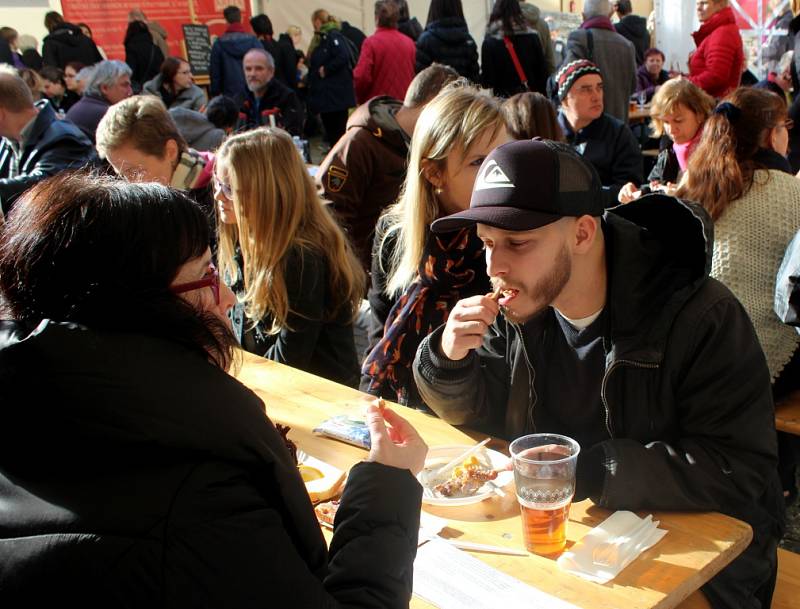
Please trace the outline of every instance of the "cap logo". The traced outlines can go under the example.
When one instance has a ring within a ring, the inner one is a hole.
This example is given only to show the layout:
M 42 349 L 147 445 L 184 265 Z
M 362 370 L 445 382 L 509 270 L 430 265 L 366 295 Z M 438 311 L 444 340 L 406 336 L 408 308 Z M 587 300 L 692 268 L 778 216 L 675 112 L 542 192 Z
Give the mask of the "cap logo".
M 497 188 L 516 188 L 506 175 L 495 160 L 490 160 L 479 175 L 474 186 L 474 191 Z

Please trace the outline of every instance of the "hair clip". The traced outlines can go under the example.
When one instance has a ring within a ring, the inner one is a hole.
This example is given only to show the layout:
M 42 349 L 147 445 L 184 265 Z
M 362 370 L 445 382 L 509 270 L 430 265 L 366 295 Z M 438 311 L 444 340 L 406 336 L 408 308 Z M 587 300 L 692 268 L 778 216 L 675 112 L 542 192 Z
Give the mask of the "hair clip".
M 741 109 L 730 102 L 721 102 L 714 110 L 714 114 L 722 115 L 725 116 L 728 121 L 733 124 L 738 120 L 741 115 Z

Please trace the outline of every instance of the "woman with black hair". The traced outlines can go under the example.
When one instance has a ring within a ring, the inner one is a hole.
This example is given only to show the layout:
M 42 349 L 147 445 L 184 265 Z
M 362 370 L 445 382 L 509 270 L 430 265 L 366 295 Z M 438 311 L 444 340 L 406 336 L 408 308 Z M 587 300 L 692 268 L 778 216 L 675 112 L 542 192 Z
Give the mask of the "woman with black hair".
M 163 54 L 153 40 L 147 25 L 140 21 L 131 21 L 128 25 L 124 41 L 125 51 L 125 62 L 131 67 L 132 73 L 131 79 L 134 92 L 142 91 L 142 85 L 157 75 L 164 60 Z
M 482 86 L 493 90 L 496 95 L 506 98 L 520 92 L 531 91 L 546 94 L 547 75 L 543 46 L 538 33 L 529 27 L 523 16 L 518 0 L 495 0 L 482 46 L 481 59 Z
M 168 57 L 162 63 L 158 74 L 152 79 L 146 82 L 143 87 L 143 93 L 159 96 L 168 109 L 179 107 L 200 111 L 207 102 L 207 97 L 204 91 L 194 83 L 190 64 L 182 58 L 174 57 Z
M 68 174 L 38 184 L 20 199 L 0 232 L 0 434 L 0 606 L 44 606 L 57 602 L 86 607 L 333 607 L 408 607 L 412 568 L 417 542 L 421 489 L 413 474 L 421 470 L 427 449 L 412 427 L 395 413 L 372 406 L 368 412 L 373 447 L 367 459 L 350 470 L 329 553 L 302 480 L 283 438 L 266 415 L 263 401 L 226 372 L 234 357 L 235 343 L 226 314 L 235 301 L 211 262 L 208 229 L 202 211 L 184 195 L 156 183 L 134 184 L 95 176 Z M 383 417 L 393 428 L 390 440 Z
M 479 70 L 477 46 L 467 27 L 461 0 L 431 0 L 425 29 L 416 41 L 416 72 L 418 73 L 435 62 L 450 66 L 462 76 L 477 84 L 479 83 Z

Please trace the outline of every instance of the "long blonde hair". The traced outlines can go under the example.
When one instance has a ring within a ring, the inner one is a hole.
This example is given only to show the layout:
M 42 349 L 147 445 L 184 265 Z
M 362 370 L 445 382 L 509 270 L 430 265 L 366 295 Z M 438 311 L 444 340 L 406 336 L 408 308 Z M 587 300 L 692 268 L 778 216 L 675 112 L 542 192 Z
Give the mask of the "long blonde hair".
M 386 211 L 386 229 L 378 238 L 381 252 L 389 236 L 396 238 L 397 244 L 390 259 L 385 292 L 391 297 L 404 290 L 416 275 L 431 222 L 440 216 L 441 211 L 434 187 L 424 176 L 426 165 L 432 164 L 444 172 L 447 158 L 458 146 L 465 156 L 471 147 L 488 128 L 494 134 L 506 127 L 499 103 L 489 92 L 466 84 L 461 80 L 448 85 L 421 111 L 413 133 L 407 173 L 398 201 Z
M 219 258 L 220 271 L 234 281 L 238 279 L 238 267 L 234 258 L 237 242 L 242 253 L 245 313 L 254 323 L 269 315 L 273 319 L 269 334 L 275 334 L 288 327 L 287 320 L 291 310 L 288 300 L 285 273 L 302 273 L 302 269 L 286 269 L 288 254 L 294 249 L 313 252 L 327 261 L 327 292 L 332 299 L 324 313 L 325 319 L 334 319 L 344 306 L 356 315 L 365 287 L 365 275 L 343 231 L 325 207 L 290 136 L 281 129 L 261 128 L 233 136 L 224 142 L 217 154 L 217 162 L 225 165 L 233 196 L 233 205 L 236 215 L 236 225 L 226 225 L 220 221 Z

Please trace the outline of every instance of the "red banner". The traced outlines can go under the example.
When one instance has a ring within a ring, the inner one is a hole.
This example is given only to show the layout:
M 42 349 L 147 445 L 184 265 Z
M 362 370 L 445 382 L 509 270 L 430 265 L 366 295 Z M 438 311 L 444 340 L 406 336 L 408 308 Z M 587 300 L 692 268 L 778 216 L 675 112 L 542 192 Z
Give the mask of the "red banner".
M 182 24 L 197 23 L 208 25 L 212 38 L 222 34 L 227 26 L 222 15 L 223 9 L 228 6 L 238 6 L 242 11 L 244 25 L 249 31 L 250 3 L 243 0 L 137 0 L 129 3 L 110 0 L 62 0 L 61 4 L 65 20 L 72 23 L 86 23 L 91 29 L 95 43 L 103 48 L 109 59 L 125 59 L 124 40 L 128 22 L 128 14 L 131 9 L 138 8 L 143 11 L 149 21 L 158 22 L 168 33 L 167 41 L 171 55 L 184 57 Z

